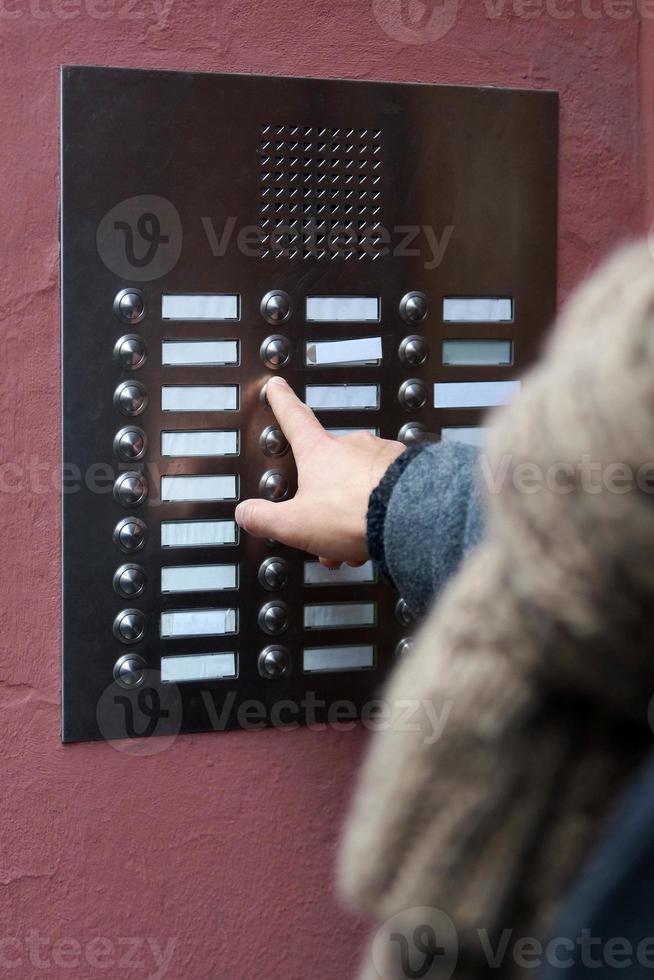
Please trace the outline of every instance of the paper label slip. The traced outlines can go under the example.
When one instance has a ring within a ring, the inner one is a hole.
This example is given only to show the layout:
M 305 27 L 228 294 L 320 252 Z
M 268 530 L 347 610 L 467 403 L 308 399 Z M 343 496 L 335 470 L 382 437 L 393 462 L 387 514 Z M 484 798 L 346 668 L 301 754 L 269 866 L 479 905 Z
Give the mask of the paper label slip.
M 362 363 L 378 363 L 382 358 L 382 337 L 371 337 L 345 340 L 329 341 L 308 341 L 306 346 L 307 364 L 312 365 L 328 365 Z

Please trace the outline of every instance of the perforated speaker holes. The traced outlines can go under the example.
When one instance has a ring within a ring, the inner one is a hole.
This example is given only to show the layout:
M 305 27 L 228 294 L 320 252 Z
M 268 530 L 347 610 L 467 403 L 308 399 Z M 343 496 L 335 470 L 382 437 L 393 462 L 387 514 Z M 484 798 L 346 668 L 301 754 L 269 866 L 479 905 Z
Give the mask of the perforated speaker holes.
M 382 218 L 382 132 L 376 129 L 330 127 L 286 126 L 269 124 L 262 127 L 259 151 L 261 166 L 261 205 L 262 257 L 317 259 L 376 259 L 380 253 Z

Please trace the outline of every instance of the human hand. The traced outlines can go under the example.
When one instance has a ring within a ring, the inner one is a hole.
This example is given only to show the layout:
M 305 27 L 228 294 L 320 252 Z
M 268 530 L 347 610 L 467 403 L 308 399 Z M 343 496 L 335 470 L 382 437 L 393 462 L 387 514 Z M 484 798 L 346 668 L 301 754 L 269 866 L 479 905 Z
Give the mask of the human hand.
M 298 473 L 298 491 L 292 499 L 275 503 L 262 499 L 246 499 L 236 507 L 235 518 L 242 529 L 256 537 L 269 538 L 318 556 L 326 566 L 337 567 L 344 561 L 355 565 L 367 560 L 366 522 L 369 497 L 389 466 L 406 449 L 402 443 L 378 438 L 364 431 L 344 436 L 333 436 L 327 433 L 310 408 L 303 403 L 281 377 L 275 376 L 267 383 L 266 392 L 268 402 L 293 451 Z

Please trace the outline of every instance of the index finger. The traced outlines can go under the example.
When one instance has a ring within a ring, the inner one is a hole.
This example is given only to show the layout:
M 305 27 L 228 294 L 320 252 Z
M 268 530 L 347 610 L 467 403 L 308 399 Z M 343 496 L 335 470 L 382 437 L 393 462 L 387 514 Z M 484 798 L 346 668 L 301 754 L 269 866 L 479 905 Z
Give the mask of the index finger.
M 315 440 L 327 434 L 311 409 L 300 400 L 283 378 L 276 376 L 270 379 L 266 386 L 266 396 L 269 404 L 275 416 L 295 455 L 306 445 L 315 445 Z

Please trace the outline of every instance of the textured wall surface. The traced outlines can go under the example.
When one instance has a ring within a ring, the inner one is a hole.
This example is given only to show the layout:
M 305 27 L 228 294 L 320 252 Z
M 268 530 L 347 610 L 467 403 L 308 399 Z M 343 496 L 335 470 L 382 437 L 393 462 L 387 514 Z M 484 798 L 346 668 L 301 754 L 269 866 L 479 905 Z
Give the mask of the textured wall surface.
M 59 745 L 59 504 L 55 490 L 59 449 L 59 351 L 57 211 L 58 66 L 63 63 L 297 74 L 451 83 L 474 83 L 559 89 L 562 99 L 560 270 L 562 296 L 613 243 L 637 232 L 643 222 L 637 64 L 641 29 L 628 4 L 617 0 L 481 0 L 422 4 L 393 0 L 195 0 L 0 0 L 0 256 L 2 521 L 0 723 L 2 763 L 0 878 L 0 971 L 4 977 L 174 977 L 178 980 L 343 980 L 352 975 L 366 926 L 339 907 L 333 893 L 333 861 L 339 830 L 363 743 L 361 732 L 272 732 L 184 737 L 157 755 L 133 756 L 110 744 Z

